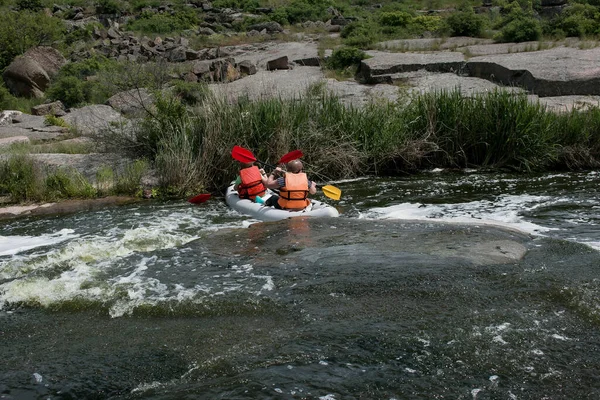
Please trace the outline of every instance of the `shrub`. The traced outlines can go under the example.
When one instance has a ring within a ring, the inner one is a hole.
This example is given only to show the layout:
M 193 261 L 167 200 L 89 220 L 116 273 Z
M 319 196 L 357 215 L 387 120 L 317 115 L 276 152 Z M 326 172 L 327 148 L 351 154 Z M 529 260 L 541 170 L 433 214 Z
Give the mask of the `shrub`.
M 0 27 L 0 71 L 10 64 L 16 56 L 21 54 L 32 47 L 42 45 L 48 45 L 64 37 L 65 26 L 60 19 L 48 16 L 42 12 L 19 11 L 21 12 L 3 12 Z
M 380 23 L 385 26 L 404 27 L 408 25 L 412 20 L 413 17 L 409 13 L 401 11 L 395 12 L 382 12 L 379 17 Z
M 68 108 L 79 105 L 85 102 L 86 98 L 84 90 L 84 82 L 73 76 L 62 76 L 57 79 L 48 89 L 46 92 L 47 97 L 52 100 L 59 100 Z
M 343 39 L 344 44 L 349 46 L 365 48 L 376 42 L 378 38 L 378 28 L 371 23 L 358 21 L 349 24 L 344 27 L 340 35 Z
M 0 110 L 18 110 L 26 113 L 30 112 L 32 107 L 42 103 L 44 100 L 41 98 L 31 98 L 17 97 L 13 96 L 0 79 Z
M 137 11 L 139 11 L 147 7 L 152 7 L 156 8 L 160 6 L 162 1 L 158 0 L 135 0 L 131 2 L 131 6 L 132 10 Z
M 212 2 L 213 7 L 224 8 L 228 8 L 239 9 L 250 12 L 254 11 L 257 8 L 261 6 L 258 0 L 216 0 Z
M 173 88 L 173 94 L 178 98 L 185 104 L 193 106 L 200 103 L 209 95 L 210 91 L 207 84 L 203 82 L 194 83 L 182 81 L 177 81 Z
M 45 125 L 50 126 L 54 126 L 67 127 L 68 129 L 69 125 L 60 117 L 58 117 L 50 114 L 45 116 L 45 120 L 44 121 Z
M 116 0 L 97 0 L 95 5 L 97 14 L 113 14 L 113 15 L 122 13 L 122 7 L 124 3 Z
M 269 13 L 269 18 L 273 21 L 274 21 L 282 25 L 287 25 L 289 24 L 288 15 L 286 10 L 285 7 L 278 7 L 275 11 L 270 14 Z
M 350 66 L 360 64 L 361 60 L 362 60 L 368 57 L 364 52 L 354 47 L 345 46 L 334 50 L 332 54 L 327 61 L 327 67 L 331 69 L 344 69 Z
M 21 10 L 26 10 L 35 12 L 40 11 L 43 9 L 43 5 L 41 0 L 17 0 L 16 4 L 18 9 Z
M 291 0 L 287 6 L 283 7 L 286 16 L 286 20 L 291 24 L 299 23 L 307 21 L 325 20 L 328 16 L 326 9 L 334 4 L 331 0 Z
M 501 40 L 505 42 L 516 42 L 535 41 L 539 40 L 542 34 L 542 28 L 540 22 L 536 19 L 532 17 L 521 17 L 513 20 L 506 25 L 501 29 L 500 36 Z
M 485 21 L 483 17 L 475 13 L 470 6 L 468 9 L 451 14 L 446 20 L 446 24 L 447 24 L 452 36 L 464 36 L 477 37 L 481 36 L 485 25 Z
M 76 106 L 82 103 L 104 103 L 117 89 L 98 79 L 88 79 L 91 77 L 104 72 L 108 75 L 115 77 L 123 76 L 115 72 L 119 66 L 118 62 L 97 55 L 81 61 L 70 63 L 61 68 L 58 76 L 54 81 L 46 92 L 47 97 L 54 100 L 61 100 L 68 107 Z
M 563 13 L 552 20 L 548 24 L 547 33 L 556 36 L 563 32 L 565 36 L 576 37 L 582 37 L 588 35 L 594 35 L 600 33 L 600 15 L 595 7 L 588 5 L 576 4 L 567 8 Z
M 137 160 L 132 163 L 127 165 L 124 169 L 122 173 L 118 174 L 116 179 L 115 190 L 116 194 L 135 194 L 141 186 L 141 182 L 144 175 L 148 168 L 148 163 L 144 160 Z
M 411 22 L 411 25 L 421 29 L 415 29 L 421 31 L 427 31 L 434 32 L 440 30 L 443 24 L 442 18 L 438 16 L 420 15 L 413 18 Z
M 142 12 L 138 19 L 132 21 L 127 24 L 127 29 L 147 33 L 165 34 L 166 33 L 179 32 L 191 28 L 199 23 L 199 19 L 196 13 L 192 10 L 187 10 L 183 11 L 179 11 L 172 15 L 166 14 L 158 14 L 148 11 Z

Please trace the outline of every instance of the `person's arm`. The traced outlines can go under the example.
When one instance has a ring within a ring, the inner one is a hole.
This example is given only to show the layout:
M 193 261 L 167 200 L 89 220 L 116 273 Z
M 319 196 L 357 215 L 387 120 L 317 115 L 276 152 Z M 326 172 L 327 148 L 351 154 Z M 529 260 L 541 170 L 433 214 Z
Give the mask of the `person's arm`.
M 235 181 L 234 186 L 234 190 L 236 190 L 236 192 L 239 188 L 240 183 L 241 185 L 241 179 L 240 175 L 238 175 Z
M 277 189 L 281 188 L 278 182 L 278 177 L 276 177 L 274 173 L 272 173 L 267 177 L 266 182 L 264 179 L 263 181 L 264 185 L 268 188 L 271 189 Z M 278 166 L 275 171 L 281 172 L 281 170 Z
M 267 187 L 268 175 L 267 177 L 265 170 L 261 168 L 259 171 L 261 175 L 261 179 L 262 183 L 265 187 Z
M 309 179 L 309 193 L 315 195 L 317 191 L 316 184 L 314 181 L 310 181 Z

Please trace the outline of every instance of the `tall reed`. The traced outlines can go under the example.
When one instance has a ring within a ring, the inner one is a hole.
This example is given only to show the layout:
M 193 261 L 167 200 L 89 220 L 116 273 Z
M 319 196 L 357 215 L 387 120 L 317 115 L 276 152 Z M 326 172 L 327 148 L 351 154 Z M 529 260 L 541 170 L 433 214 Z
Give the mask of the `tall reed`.
M 402 174 L 423 168 L 440 167 L 460 168 L 464 167 L 507 168 L 516 171 L 527 171 L 554 168 L 587 168 L 597 166 L 600 159 L 600 111 L 596 108 L 564 114 L 553 114 L 538 103 L 533 103 L 524 95 L 498 91 L 465 97 L 458 90 L 419 95 L 404 103 L 375 101 L 361 107 L 350 106 L 317 85 L 311 88 L 306 95 L 291 99 L 276 98 L 257 100 L 241 98 L 235 104 L 209 94 L 193 109 L 187 109 L 175 99 L 158 105 L 159 112 L 148 118 L 136 135 L 137 145 L 161 171 L 162 176 L 178 176 L 163 181 L 184 187 L 223 188 L 235 175 L 237 167 L 229 154 L 234 144 L 248 148 L 262 161 L 273 162 L 289 150 L 300 149 L 305 153 L 304 159 L 315 179 L 326 180 L 370 174 Z

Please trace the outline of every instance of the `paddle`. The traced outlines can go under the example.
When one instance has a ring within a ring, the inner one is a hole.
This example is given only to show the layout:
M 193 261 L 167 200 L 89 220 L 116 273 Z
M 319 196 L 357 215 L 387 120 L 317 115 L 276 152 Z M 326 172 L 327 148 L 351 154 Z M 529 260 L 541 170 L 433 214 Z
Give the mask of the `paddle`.
M 256 162 L 274 169 L 273 165 L 257 160 L 251 151 L 242 147 L 236 145 L 233 148 L 231 153 L 233 158 L 241 162 Z M 335 186 L 329 185 L 321 186 L 321 188 L 325 196 L 334 200 L 340 200 L 341 194 L 341 190 Z M 284 164 L 302 157 L 303 155 L 302 151 L 298 150 L 294 150 L 283 155 L 277 163 L 278 164 Z
M 256 162 L 274 169 L 276 167 L 270 164 L 257 160 L 251 151 L 242 147 L 236 145 L 233 148 L 231 153 L 232 157 L 238 161 L 246 163 L 252 162 Z M 285 164 L 288 162 L 302 157 L 303 153 L 299 150 L 294 150 L 288 153 L 287 153 L 281 157 L 277 164 Z
M 188 199 L 188 203 L 189 202 L 193 204 L 198 204 L 206 202 L 211 196 L 210 194 L 200 194 Z

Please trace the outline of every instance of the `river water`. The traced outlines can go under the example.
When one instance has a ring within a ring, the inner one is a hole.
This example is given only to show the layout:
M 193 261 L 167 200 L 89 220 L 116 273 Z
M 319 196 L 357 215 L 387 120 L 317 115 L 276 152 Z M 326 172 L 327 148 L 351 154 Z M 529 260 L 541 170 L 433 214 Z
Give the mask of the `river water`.
M 339 257 L 285 265 L 265 257 L 232 255 L 238 227 L 251 236 L 256 222 L 232 212 L 217 198 L 196 207 L 184 202 L 152 202 L 60 216 L 4 221 L 0 232 L 0 399 L 181 399 L 185 398 L 430 399 L 600 399 L 600 206 L 598 202 L 599 172 L 517 175 L 432 171 L 400 179 L 365 179 L 333 183 L 344 191 L 338 205 L 342 218 L 369 221 L 394 220 L 389 236 L 398 237 L 398 252 L 352 253 L 353 244 L 370 235 L 370 228 L 347 239 L 336 237 L 333 221 L 330 238 L 321 231 L 319 243 L 305 243 L 305 249 L 334 247 Z M 523 261 L 499 265 L 476 265 L 450 260 L 443 263 L 424 257 L 402 255 L 402 243 L 435 221 L 482 226 L 503 226 L 531 235 Z M 307 228 L 292 221 L 282 223 L 289 232 Z M 258 237 L 256 250 L 270 239 Z

